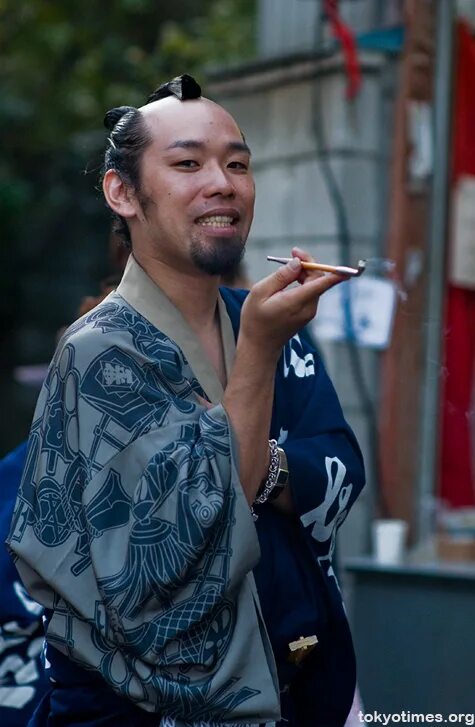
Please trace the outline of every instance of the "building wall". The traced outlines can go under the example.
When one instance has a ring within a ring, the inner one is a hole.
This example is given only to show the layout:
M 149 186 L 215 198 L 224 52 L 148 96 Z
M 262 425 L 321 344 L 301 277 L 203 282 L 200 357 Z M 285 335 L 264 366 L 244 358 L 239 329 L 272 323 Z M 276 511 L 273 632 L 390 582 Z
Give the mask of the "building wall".
M 348 102 L 345 96 L 345 75 L 341 56 L 337 54 L 326 58 L 288 59 L 214 76 L 209 93 L 232 113 L 238 121 L 252 150 L 252 161 L 257 191 L 256 211 L 246 255 L 249 276 L 254 282 L 276 268 L 265 259 L 267 255 L 289 256 L 291 247 L 295 244 L 309 250 L 316 258 L 329 263 L 343 263 L 338 215 L 329 193 L 322 162 L 327 159 L 333 170 L 345 205 L 351 236 L 351 261 L 381 255 L 384 248 L 384 235 L 394 78 L 394 61 L 380 54 L 361 56 L 364 81 L 356 101 Z M 325 362 L 339 395 L 346 415 L 356 432 L 365 454 L 370 484 L 355 506 L 340 539 L 340 555 L 366 552 L 368 545 L 368 524 L 373 511 L 373 497 L 376 474 L 370 470 L 373 454 L 367 414 L 355 385 L 347 344 L 327 344 L 321 347 Z M 378 353 L 358 349 L 374 406 L 378 405 Z M 324 139 L 315 133 L 316 126 L 321 126 Z
M 323 9 L 323 0 L 257 0 L 257 34 L 259 54 L 261 58 L 281 56 L 285 53 L 308 51 L 330 46 L 334 42 L 330 25 Z M 402 23 L 404 0 L 339 0 L 338 7 L 342 21 L 348 25 L 356 35 L 390 27 Z M 458 0 L 458 2 L 468 5 L 472 0 Z

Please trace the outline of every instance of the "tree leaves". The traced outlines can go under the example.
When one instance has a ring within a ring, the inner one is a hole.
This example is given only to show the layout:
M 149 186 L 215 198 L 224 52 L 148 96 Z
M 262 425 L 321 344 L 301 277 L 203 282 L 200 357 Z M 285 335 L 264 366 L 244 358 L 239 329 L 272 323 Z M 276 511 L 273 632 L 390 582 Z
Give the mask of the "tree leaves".
M 106 109 L 123 104 L 140 106 L 158 84 L 184 72 L 202 76 L 204 67 L 238 60 L 253 53 L 253 24 L 255 0 L 117 0 L 110 4 L 93 0 L 0 0 L 0 131 L 2 142 L 0 165 L 0 237 L 9 250 L 2 254 L 5 264 L 0 271 L 0 286 L 4 288 L 18 265 L 22 268 L 22 287 L 28 288 L 29 280 L 34 275 L 36 291 L 55 285 L 57 304 L 47 311 L 41 305 L 27 308 L 28 326 L 45 332 L 44 344 L 34 355 L 39 360 L 50 356 L 56 327 L 73 319 L 78 303 L 78 292 L 95 293 L 95 279 L 106 272 L 109 220 L 100 195 L 95 190 L 105 136 L 102 121 Z M 23 364 L 27 348 L 20 324 L 17 357 Z M 61 259 L 65 275 L 50 278 L 51 265 Z M 7 303 L 3 316 L 13 315 L 13 303 Z M 71 294 L 70 276 L 75 275 L 75 294 Z

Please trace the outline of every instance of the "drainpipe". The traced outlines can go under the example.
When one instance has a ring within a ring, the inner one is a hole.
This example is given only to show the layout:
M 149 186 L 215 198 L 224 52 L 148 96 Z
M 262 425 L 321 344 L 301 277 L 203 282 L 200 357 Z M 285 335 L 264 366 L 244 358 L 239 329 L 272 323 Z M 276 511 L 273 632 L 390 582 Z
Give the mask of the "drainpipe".
M 450 181 L 452 95 L 453 68 L 454 64 L 455 3 L 447 0 L 437 0 L 437 9 L 435 88 L 433 117 L 434 121 L 434 165 L 432 181 L 430 225 L 427 260 L 428 272 L 425 355 L 421 432 L 421 450 L 417 505 L 417 538 L 419 542 L 425 540 L 432 534 L 433 526 L 435 486 L 438 480 L 438 455 L 440 390 L 442 359 L 442 331 L 444 306 L 446 243 L 448 227 L 448 208 Z

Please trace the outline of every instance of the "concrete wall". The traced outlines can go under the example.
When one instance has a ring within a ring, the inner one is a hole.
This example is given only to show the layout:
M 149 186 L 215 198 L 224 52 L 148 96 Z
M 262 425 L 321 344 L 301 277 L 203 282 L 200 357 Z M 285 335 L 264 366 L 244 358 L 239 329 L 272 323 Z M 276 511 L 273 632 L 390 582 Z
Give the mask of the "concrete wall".
M 310 250 L 315 257 L 329 263 L 342 263 L 337 215 L 329 195 L 322 169 L 323 154 L 331 164 L 344 200 L 350 228 L 353 261 L 381 254 L 384 234 L 394 75 L 394 62 L 381 55 L 368 55 L 361 58 L 364 77 L 361 93 L 353 103 L 345 100 L 345 79 L 341 56 L 259 65 L 236 72 L 214 77 L 209 93 L 231 111 L 240 124 L 253 153 L 253 166 L 257 189 L 256 213 L 246 256 L 248 271 L 253 281 L 265 276 L 275 267 L 265 259 L 268 254 L 288 256 L 294 244 Z M 324 358 L 341 400 L 346 416 L 354 428 L 365 453 L 369 471 L 372 457 L 366 416 L 355 385 L 346 343 L 321 346 Z M 340 541 L 340 553 L 344 555 L 364 552 L 368 545 L 368 525 L 372 510 L 374 479 L 353 509 Z M 378 353 L 361 351 L 365 375 L 376 406 L 378 393 Z M 325 139 L 324 148 L 319 148 L 314 131 L 316 114 L 321 123 Z
M 259 53 L 262 58 L 281 56 L 285 53 L 308 51 L 328 46 L 334 42 L 330 25 L 324 13 L 322 0 L 258 0 L 257 27 Z M 339 0 L 339 12 L 342 20 L 357 34 L 369 32 L 401 23 L 403 12 L 403 0 Z M 457 0 L 466 4 L 473 0 Z

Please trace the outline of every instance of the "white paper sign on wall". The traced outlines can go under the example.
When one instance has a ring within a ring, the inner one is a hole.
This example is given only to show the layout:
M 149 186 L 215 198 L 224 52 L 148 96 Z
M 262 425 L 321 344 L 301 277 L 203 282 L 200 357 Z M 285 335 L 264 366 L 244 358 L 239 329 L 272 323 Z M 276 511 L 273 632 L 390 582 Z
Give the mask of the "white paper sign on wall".
M 450 248 L 449 281 L 456 286 L 475 290 L 475 176 L 462 176 L 458 181 L 453 194 L 452 219 L 452 231 Z
M 343 283 L 325 293 L 320 299 L 317 315 L 311 324 L 312 332 L 320 341 L 342 341 L 352 337 L 358 345 L 378 349 L 386 349 L 390 342 L 396 305 L 397 293 L 396 285 L 392 281 L 369 276 L 362 277 Z M 351 330 L 349 326 L 348 317 L 345 312 L 347 305 L 351 311 Z

